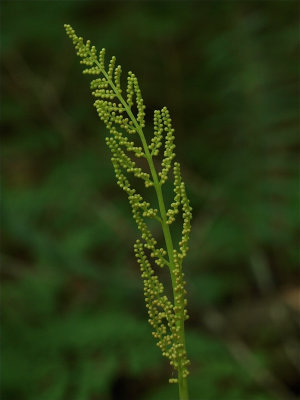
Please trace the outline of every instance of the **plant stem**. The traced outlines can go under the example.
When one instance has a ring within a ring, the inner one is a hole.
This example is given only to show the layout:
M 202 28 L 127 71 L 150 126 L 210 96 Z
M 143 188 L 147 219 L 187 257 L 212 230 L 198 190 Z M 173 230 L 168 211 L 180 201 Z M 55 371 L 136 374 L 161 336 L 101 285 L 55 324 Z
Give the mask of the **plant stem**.
M 166 210 L 161 186 L 153 161 L 152 156 L 150 152 L 142 129 L 133 114 L 129 106 L 119 92 L 117 88 L 109 77 L 105 70 L 102 69 L 99 62 L 95 61 L 96 64 L 100 69 L 104 76 L 128 114 L 134 125 L 136 130 L 138 133 L 142 143 L 146 158 L 148 162 L 152 177 L 158 201 L 161 219 L 160 223 L 161 223 L 167 250 L 169 261 L 169 268 L 171 277 L 174 301 L 174 306 L 182 306 L 177 303 L 175 293 L 175 287 L 176 285 L 174 271 L 174 251 L 172 239 L 169 226 L 167 223 Z M 181 364 L 181 360 L 178 360 L 178 376 L 179 398 L 181 400 L 189 400 L 187 381 L 187 378 L 183 376 L 183 367 Z M 179 315 L 177 314 L 178 319 L 176 323 L 179 328 L 180 343 L 183 345 L 184 352 L 185 350 L 184 315 L 183 312 Z M 183 307 L 179 307 L 180 310 L 183 310 Z

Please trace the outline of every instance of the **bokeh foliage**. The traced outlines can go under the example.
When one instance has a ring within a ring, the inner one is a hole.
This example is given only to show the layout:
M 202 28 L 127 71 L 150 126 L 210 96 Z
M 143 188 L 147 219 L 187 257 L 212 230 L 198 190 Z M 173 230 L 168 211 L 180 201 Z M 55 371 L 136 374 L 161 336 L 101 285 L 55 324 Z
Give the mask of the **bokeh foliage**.
M 79 33 L 118 58 L 124 68 L 132 69 L 138 76 L 147 108 L 148 136 L 154 109 L 167 105 L 174 120 L 178 159 L 181 163 L 194 212 L 191 249 L 185 265 L 189 294 L 188 348 L 192 363 L 190 383 L 192 400 L 245 400 L 294 399 L 300 392 L 297 374 L 295 316 L 299 306 L 295 300 L 298 220 L 297 210 L 298 94 L 298 7 L 296 1 L 253 2 L 174 2 L 2 1 L 1 46 L 2 218 L 2 398 L 6 400 L 110 400 L 119 399 L 168 400 L 176 398 L 176 387 L 165 383 L 170 371 L 155 346 L 144 305 L 142 283 L 132 249 L 137 234 L 126 199 L 116 185 L 104 137 L 106 133 L 93 108 L 86 77 L 82 76 L 71 46 L 64 33 L 63 23 L 71 23 Z

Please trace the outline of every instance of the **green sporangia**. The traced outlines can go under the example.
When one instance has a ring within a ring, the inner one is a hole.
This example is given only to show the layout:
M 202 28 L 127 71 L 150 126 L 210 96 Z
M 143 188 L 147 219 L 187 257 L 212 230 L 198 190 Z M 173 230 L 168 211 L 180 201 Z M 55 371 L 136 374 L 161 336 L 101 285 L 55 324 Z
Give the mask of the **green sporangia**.
M 188 400 L 187 378 L 189 361 L 186 354 L 185 341 L 184 322 L 187 318 L 184 275 L 182 271 L 182 262 L 187 253 L 189 236 L 191 227 L 191 209 L 180 170 L 180 164 L 174 161 L 175 156 L 174 131 L 167 107 L 154 111 L 154 134 L 148 146 L 143 130 L 145 123 L 145 107 L 137 78 L 132 72 L 128 73 L 126 90 L 124 96 L 121 86 L 121 77 L 122 69 L 120 65 L 116 66 L 116 58 L 112 57 L 107 67 L 105 63 L 105 48 L 98 53 L 90 41 L 84 42 L 83 37 L 78 37 L 70 25 L 65 25 L 66 33 L 72 40 L 82 64 L 86 66 L 83 73 L 97 76 L 91 83 L 92 93 L 96 99 L 94 105 L 109 134 L 106 138 L 106 142 L 111 152 L 111 158 L 118 184 L 127 194 L 134 218 L 141 235 L 134 245 L 135 254 L 140 267 L 144 284 L 145 299 L 153 334 L 164 356 L 168 358 L 171 366 L 177 371 L 177 378 L 169 379 L 170 383 L 178 383 L 180 400 Z M 158 208 L 152 207 L 130 183 L 131 175 L 143 181 L 146 188 L 153 187 L 157 197 Z M 170 273 L 173 295 L 172 301 L 165 293 L 164 285 L 160 281 L 154 268 L 154 263 L 161 268 L 167 267 Z M 183 223 L 181 240 L 175 249 L 169 225 L 174 223 L 178 213 L 181 212 Z M 167 211 L 163 194 L 163 186 L 173 171 L 174 181 L 174 199 Z M 164 238 L 164 246 L 160 248 L 147 223 L 151 219 L 155 219 L 160 223 Z M 144 172 L 131 155 L 147 160 L 150 172 Z M 158 173 L 153 159 L 163 153 L 160 171 Z M 141 144 L 135 144 L 138 138 Z

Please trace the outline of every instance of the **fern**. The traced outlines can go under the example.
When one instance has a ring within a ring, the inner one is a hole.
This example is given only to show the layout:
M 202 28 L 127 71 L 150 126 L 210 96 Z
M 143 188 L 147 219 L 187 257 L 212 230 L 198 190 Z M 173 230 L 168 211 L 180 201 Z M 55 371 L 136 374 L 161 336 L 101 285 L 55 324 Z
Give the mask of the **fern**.
M 154 134 L 149 146 L 142 131 L 145 126 L 145 107 L 137 78 L 132 72 L 128 72 L 126 94 L 122 94 L 121 76 L 122 70 L 120 65 L 116 66 L 116 58 L 112 57 L 108 65 L 105 64 L 105 48 L 98 55 L 95 47 L 88 41 L 84 43 L 83 38 L 77 36 L 71 25 L 65 25 L 67 35 L 71 38 L 82 63 L 86 66 L 83 73 L 98 76 L 91 83 L 92 94 L 96 97 L 94 105 L 100 118 L 104 123 L 110 134 L 106 138 L 106 142 L 111 152 L 111 158 L 118 184 L 127 194 L 134 218 L 142 238 L 137 240 L 134 246 L 135 255 L 140 266 L 144 285 L 145 298 L 149 316 L 149 321 L 153 328 L 153 335 L 164 356 L 168 358 L 171 366 L 177 371 L 177 378 L 168 379 L 170 383 L 178 383 L 180 400 L 188 399 L 187 377 L 189 361 L 186 354 L 185 341 L 184 322 L 187 318 L 184 275 L 182 271 L 182 262 L 187 253 L 189 236 L 191 227 L 191 209 L 180 170 L 180 164 L 173 161 L 175 157 L 174 131 L 169 113 L 166 107 L 154 112 Z M 131 186 L 130 176 L 141 179 L 146 188 L 154 187 L 158 203 L 158 209 L 152 206 Z M 167 266 L 170 272 L 173 294 L 172 302 L 166 295 L 164 286 L 155 273 L 151 259 L 161 268 Z M 177 249 L 174 247 L 169 225 L 173 224 L 181 208 L 183 221 L 182 236 Z M 174 183 L 174 199 L 169 209 L 166 209 L 162 189 L 170 174 L 173 169 Z M 166 247 L 160 248 L 147 223 L 151 219 L 156 219 L 161 225 Z M 135 157 L 146 159 L 150 172 L 143 171 L 132 158 L 132 153 Z M 163 140 L 164 144 L 163 159 L 161 163 L 161 169 L 158 173 L 152 160 L 162 152 Z M 134 140 L 128 139 L 138 136 L 142 145 L 137 145 Z

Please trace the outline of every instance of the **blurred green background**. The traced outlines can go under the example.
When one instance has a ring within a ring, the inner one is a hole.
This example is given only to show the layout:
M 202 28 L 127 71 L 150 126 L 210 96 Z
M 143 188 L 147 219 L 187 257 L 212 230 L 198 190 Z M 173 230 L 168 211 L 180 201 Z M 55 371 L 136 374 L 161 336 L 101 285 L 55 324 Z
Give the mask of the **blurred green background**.
M 300 398 L 299 347 L 296 334 L 299 309 L 299 298 L 297 236 L 300 230 L 297 212 L 298 102 L 299 77 L 298 44 L 299 11 L 297 1 L 116 2 L 62 1 L 1 1 L 1 57 L 2 249 L 2 383 L 2 400 L 173 400 L 177 398 L 177 386 L 166 383 L 171 371 L 156 346 L 148 324 L 139 269 L 133 255 L 133 244 L 138 235 L 125 194 L 116 185 L 109 153 L 104 143 L 105 129 L 92 106 L 88 77 L 81 75 L 81 65 L 63 28 L 64 23 L 71 23 L 79 34 L 117 58 L 124 71 L 133 70 L 138 76 L 146 105 L 149 139 L 154 108 L 169 107 L 176 130 L 177 158 L 180 162 L 194 211 L 190 251 L 184 265 L 187 281 L 190 319 L 187 323 L 187 344 L 191 361 L 190 389 L 192 400 L 289 400 Z

